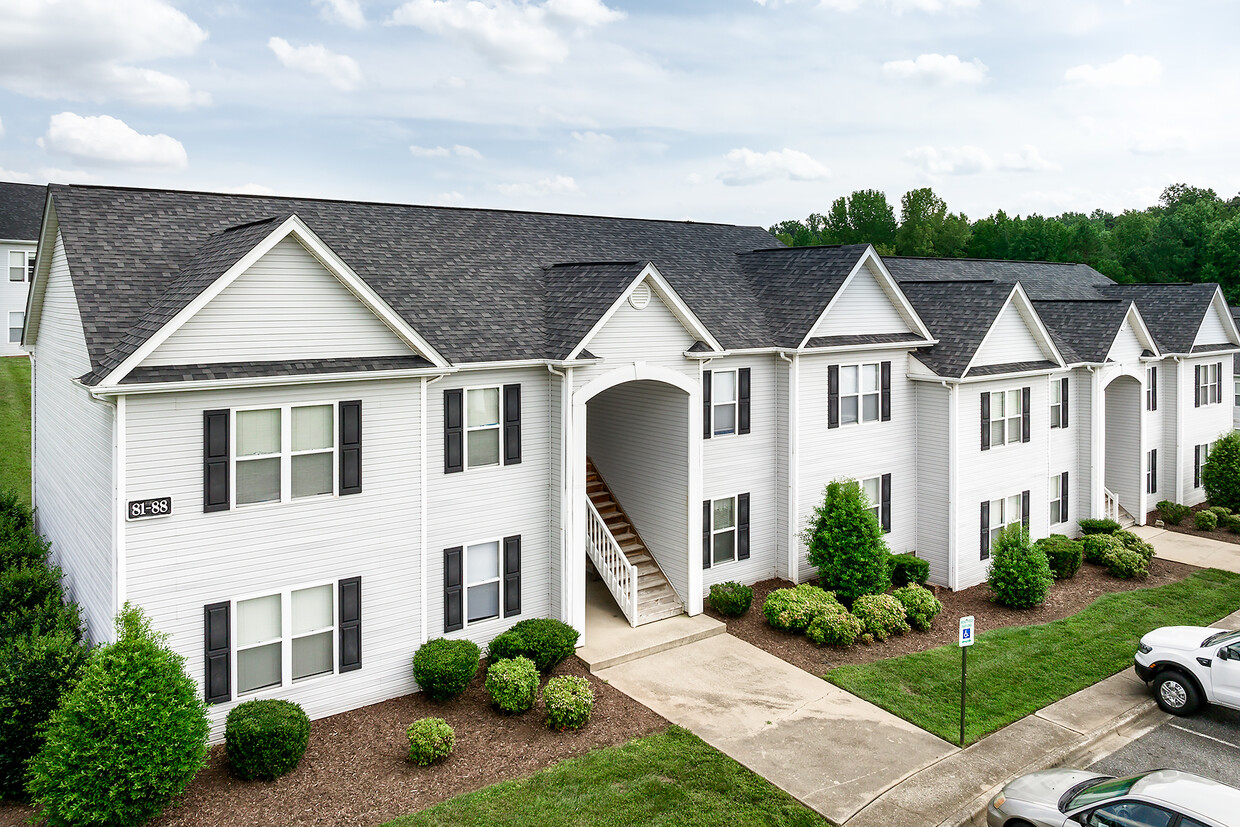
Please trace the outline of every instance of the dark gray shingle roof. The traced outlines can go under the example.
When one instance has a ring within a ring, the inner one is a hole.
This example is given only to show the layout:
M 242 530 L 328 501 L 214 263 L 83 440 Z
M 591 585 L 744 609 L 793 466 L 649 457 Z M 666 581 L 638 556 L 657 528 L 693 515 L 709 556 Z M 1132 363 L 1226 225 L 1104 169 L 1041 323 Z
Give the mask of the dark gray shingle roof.
M 403 356 L 259 362 L 248 362 L 163 366 L 140 366 L 131 371 L 122 379 L 121 384 L 136 384 L 281 376 L 292 374 L 335 374 L 428 368 L 432 364 L 419 355 Z
M 1151 334 L 1164 353 L 1186 354 L 1191 352 L 1194 340 L 1217 289 L 1214 283 L 1196 284 L 1139 284 L 1111 285 L 1100 291 L 1103 295 L 1124 297 L 1134 301 Z
M 601 262 L 558 264 L 546 269 L 546 332 L 548 358 L 564 359 L 583 339 L 629 285 L 636 279 L 648 262 L 643 261 Z
M 1062 263 L 965 259 L 936 259 L 909 257 L 883 256 L 883 262 L 897 280 L 912 279 L 927 281 L 989 280 L 1010 285 L 1020 282 L 1025 292 L 1033 302 L 1043 299 L 1098 299 L 1096 288 L 1114 284 L 1111 280 L 1087 265 Z
M 1095 299 L 1091 300 L 1049 301 L 1045 300 L 1034 302 L 1035 309 L 1067 362 L 1103 362 L 1109 352 L 1130 305 L 1130 301 Z
M 6 182 L 0 182 L 0 239 L 9 240 L 37 241 L 44 211 L 47 188 L 43 186 Z
M 741 268 L 748 277 L 765 317 L 765 323 L 771 332 L 763 345 L 792 348 L 798 347 L 868 247 L 864 244 L 791 248 L 760 249 L 738 256 Z M 763 323 L 759 316 L 749 322 L 755 328 Z
M 941 377 L 961 378 L 969 363 L 1012 291 L 1014 286 L 990 281 L 911 281 L 901 281 L 900 286 L 919 315 L 939 341 L 936 345 L 914 351 L 915 357 Z

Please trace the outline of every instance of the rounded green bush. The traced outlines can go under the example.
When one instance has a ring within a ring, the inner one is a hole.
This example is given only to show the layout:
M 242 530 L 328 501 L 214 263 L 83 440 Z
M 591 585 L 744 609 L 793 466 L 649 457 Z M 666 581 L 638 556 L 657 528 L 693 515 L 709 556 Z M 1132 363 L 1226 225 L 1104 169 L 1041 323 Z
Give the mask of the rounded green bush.
M 75 603 L 66 603 L 61 583 L 62 572 L 59 568 L 41 563 L 33 563 L 15 568 L 0 570 L 0 642 L 33 633 L 46 634 L 67 633 L 81 640 L 79 609 Z
M 527 646 L 524 639 L 519 633 L 510 629 L 503 632 L 491 640 L 486 651 L 486 655 L 489 663 L 494 663 L 498 661 L 511 659 L 526 654 Z
M 862 624 L 866 633 L 881 641 L 893 634 L 905 634 L 910 628 L 904 607 L 896 597 L 888 594 L 864 595 L 855 600 L 852 607 L 852 613 Z
M 436 638 L 428 641 L 418 648 L 413 659 L 413 673 L 418 684 L 432 699 L 440 701 L 454 698 L 465 691 L 478 671 L 480 656 L 479 647 L 471 641 Z
M 832 593 L 810 584 L 801 584 L 793 588 L 775 590 L 768 595 L 763 605 L 763 613 L 770 625 L 777 629 L 795 632 L 804 632 L 815 617 L 839 607 L 839 602 Z
M 1046 554 L 1031 543 L 1027 532 L 1021 525 L 1013 525 L 1002 530 L 993 543 L 989 582 L 990 589 L 994 600 L 1009 607 L 1020 609 L 1031 608 L 1044 602 L 1053 581 Z M 1117 545 L 1119 541 L 1112 537 L 1111 541 Z
M 890 553 L 882 529 L 858 483 L 854 480 L 836 480 L 827 485 L 822 504 L 815 508 L 801 537 L 806 544 L 808 561 L 817 568 L 821 585 L 831 590 L 846 602 L 865 594 L 881 594 L 890 586 Z
M 1211 505 L 1225 507 L 1234 512 L 1240 510 L 1240 433 L 1231 431 L 1212 444 L 1207 458 L 1201 468 L 1201 482 Z
M 594 694 L 587 678 L 576 676 L 562 675 L 550 678 L 543 690 L 543 699 L 546 709 L 548 726 L 559 731 L 582 728 L 589 720 L 594 702 Z
M 1213 513 L 1221 520 L 1232 513 L 1231 510 L 1224 506 L 1217 505 L 1204 509 Z
M 1218 525 L 1218 515 L 1211 511 L 1205 510 L 1194 513 L 1194 522 L 1196 529 L 1204 531 L 1212 531 L 1216 529 Z
M 902 587 L 910 584 L 925 585 L 930 575 L 930 566 L 929 561 L 918 558 L 913 552 L 890 556 L 891 570 L 891 584 L 896 587 Z
M 841 607 L 837 610 L 824 612 L 815 617 L 806 631 L 807 638 L 814 644 L 819 646 L 828 645 L 842 647 L 852 645 L 864 631 L 864 626 L 860 620 Z
M 455 745 L 455 737 L 454 730 L 444 719 L 436 717 L 427 717 L 418 720 L 407 728 L 410 760 L 420 766 L 426 766 L 451 754 Z
M 1061 534 L 1054 534 L 1036 541 L 1035 546 L 1041 549 L 1046 556 L 1052 575 L 1057 579 L 1069 579 L 1075 575 L 1082 564 L 1083 558 L 1083 542 L 1078 540 L 1072 540 Z
M 743 614 L 750 608 L 753 598 L 753 589 L 735 581 L 721 583 L 710 586 L 709 599 L 710 606 L 716 611 L 726 616 L 738 616 Z
M 1084 537 L 1082 541 L 1083 557 L 1084 561 L 1094 564 L 1102 565 L 1108 552 L 1116 548 L 1122 548 L 1123 544 L 1119 539 L 1109 534 L 1097 534 Z
M 1157 503 L 1156 507 L 1160 517 L 1165 523 L 1172 525 L 1178 525 L 1191 514 L 1191 510 L 1188 506 L 1177 504 L 1171 501 L 1164 500 Z
M 1231 514 L 1219 523 L 1226 529 L 1234 533 L 1240 533 L 1240 515 L 1235 514 Z
M 909 624 L 914 628 L 920 631 L 926 631 L 930 628 L 932 620 L 942 611 L 942 604 L 929 589 L 915 584 L 910 585 L 894 590 L 893 595 L 900 603 L 904 607 Z
M 1148 574 L 1148 561 L 1141 553 L 1122 547 L 1109 549 L 1103 562 L 1109 574 L 1115 577 L 1124 579 L 1145 578 Z
M 1152 560 L 1155 555 L 1155 550 L 1153 546 L 1143 540 L 1136 534 L 1130 531 L 1124 530 L 1115 535 L 1124 547 L 1141 555 L 1147 564 Z
M 539 682 L 539 672 L 533 661 L 523 656 L 488 664 L 485 687 L 495 705 L 502 711 L 508 713 L 518 713 L 531 709 L 536 699 Z
M 1109 519 L 1083 519 L 1079 521 L 1079 525 L 1084 535 L 1108 534 L 1113 534 L 1123 528 L 1117 521 Z
M 244 702 L 233 708 L 227 715 L 225 727 L 226 756 L 233 774 L 244 780 L 273 780 L 293 770 L 304 755 L 309 739 L 310 719 L 298 704 L 286 700 L 264 699 Z
M 574 652 L 579 635 L 577 630 L 559 620 L 544 618 L 534 618 L 520 621 L 492 641 L 487 653 L 490 662 L 523 656 L 533 661 L 540 671 L 547 672 Z

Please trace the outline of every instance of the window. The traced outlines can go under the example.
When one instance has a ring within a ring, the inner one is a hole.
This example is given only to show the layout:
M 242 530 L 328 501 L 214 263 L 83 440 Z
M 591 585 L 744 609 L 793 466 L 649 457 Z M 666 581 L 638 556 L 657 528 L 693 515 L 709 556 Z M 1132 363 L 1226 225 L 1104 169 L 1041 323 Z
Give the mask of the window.
M 466 613 L 467 622 L 471 623 L 500 617 L 500 540 L 494 540 L 467 546 L 465 555 Z
M 1022 392 L 1020 388 L 1006 391 L 989 392 L 990 402 L 990 446 L 996 446 L 1020 442 L 1022 437 Z
M 1201 488 L 1201 471 L 1209 456 L 1211 446 L 1209 443 L 1196 445 L 1194 451 L 1194 465 L 1193 488 Z
M 1134 800 L 1105 805 L 1089 814 L 1087 827 L 1168 827 L 1172 821 L 1173 814 L 1157 806 Z
M 868 509 L 874 516 L 877 521 L 882 525 L 881 512 L 881 477 L 876 477 L 861 480 L 861 489 L 867 501 Z
M 487 466 L 500 464 L 501 452 L 500 387 L 492 387 L 471 389 L 467 390 L 466 421 L 466 437 L 467 445 L 466 456 L 467 468 Z
M 737 430 L 738 399 L 737 370 L 717 370 L 712 372 L 711 381 L 713 435 L 718 436 L 735 434 Z
M 1240 378 L 1236 378 L 1234 381 L 1234 403 L 1233 403 L 1235 407 L 1240 407 Z
M 8 343 L 20 343 L 24 324 L 24 312 L 10 312 L 8 315 Z
M 333 582 L 236 601 L 234 605 L 235 631 L 235 666 L 236 694 L 241 695 L 273 687 L 282 687 L 309 678 L 334 673 L 336 668 L 336 588 Z
M 234 413 L 234 449 L 235 503 L 239 505 L 287 501 L 291 499 L 335 493 L 336 479 L 335 405 L 321 404 L 258 409 L 238 410 Z
M 1199 365 L 1195 367 L 1195 406 L 1199 407 L 1205 405 L 1217 403 L 1222 401 L 1222 363 L 1217 363 L 1205 365 Z
M 1149 366 L 1147 370 L 1146 397 L 1146 409 L 1150 411 L 1157 410 L 1158 400 L 1157 387 L 1158 371 L 1157 366 Z
M 1049 521 L 1051 526 L 1068 521 L 1068 503 L 1065 490 L 1066 474 L 1058 474 L 1050 477 L 1049 496 L 1050 500 L 1049 509 Z
M 994 542 L 1000 532 L 1008 526 L 1021 524 L 1022 497 L 1019 493 L 1008 497 L 990 501 L 989 513 L 990 517 L 990 546 L 993 547 Z
M 1064 401 L 1063 396 L 1064 383 L 1057 379 L 1052 379 L 1050 386 L 1051 399 L 1050 412 L 1050 422 L 1052 428 L 1059 428 L 1062 424 L 1062 410 Z
M 737 547 L 737 508 L 736 497 L 729 497 L 712 501 L 711 539 L 712 545 L 712 565 L 731 562 L 736 559 Z
M 34 257 L 25 251 L 16 251 L 14 250 L 9 252 L 9 280 L 12 282 L 20 282 L 25 281 L 28 277 Z
M 880 401 L 881 397 L 880 378 L 880 364 L 869 364 L 843 366 L 839 367 L 840 377 L 840 406 L 841 424 L 856 424 L 880 420 Z
M 1157 449 L 1152 449 L 1147 452 L 1146 465 L 1146 493 L 1152 494 L 1157 493 Z

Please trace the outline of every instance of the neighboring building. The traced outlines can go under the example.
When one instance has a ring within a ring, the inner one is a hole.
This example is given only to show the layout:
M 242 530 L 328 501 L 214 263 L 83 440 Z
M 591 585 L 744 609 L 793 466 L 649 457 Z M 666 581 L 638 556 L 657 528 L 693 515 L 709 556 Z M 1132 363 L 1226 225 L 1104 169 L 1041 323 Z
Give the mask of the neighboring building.
M 800 533 L 831 479 L 860 480 L 895 552 L 915 551 L 930 561 L 933 582 L 960 589 L 984 581 L 992 531 L 1023 520 L 1035 536 L 1074 531 L 1079 517 L 1142 515 L 1159 499 L 1200 502 L 1199 466 L 1211 442 L 1231 427 L 1221 365 L 1240 349 L 1240 335 L 1215 285 L 1117 286 L 1085 265 L 880 258 L 869 245 L 787 249 L 756 227 L 144 190 L 51 186 L 25 340 L 34 357 L 34 495 L 40 521 L 95 639 L 110 637 L 112 615 L 127 599 L 144 607 L 203 683 L 217 728 L 232 703 L 250 697 L 291 697 L 316 718 L 411 691 L 410 657 L 423 640 L 444 635 L 486 642 L 522 617 L 557 616 L 585 632 L 586 572 L 595 568 L 633 624 L 701 607 L 713 582 L 811 577 Z
M 0 357 L 24 355 L 21 344 L 28 291 L 34 268 L 37 239 L 43 215 L 46 187 L 5 182 L 0 182 L 0 256 L 5 268 L 4 280 L 0 282 L 0 317 L 5 323 L 4 335 L 0 342 Z

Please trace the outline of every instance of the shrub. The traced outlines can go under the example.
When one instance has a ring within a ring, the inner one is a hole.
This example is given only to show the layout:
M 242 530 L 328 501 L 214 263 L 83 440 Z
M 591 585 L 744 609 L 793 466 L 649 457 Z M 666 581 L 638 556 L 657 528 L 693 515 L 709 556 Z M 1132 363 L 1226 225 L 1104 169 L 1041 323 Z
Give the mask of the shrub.
M 1039 539 L 1035 544 L 1046 556 L 1052 575 L 1057 579 L 1068 579 L 1074 576 L 1080 568 L 1083 558 L 1083 543 L 1060 534 L 1053 534 L 1046 538 Z
M 1079 521 L 1080 527 L 1084 535 L 1109 534 L 1113 534 L 1123 528 L 1118 522 L 1108 519 L 1084 519 Z
M 6 524 L 6 517 L 0 514 L 0 571 L 17 568 L 46 565 L 50 549 L 49 543 L 28 528 L 18 528 L 12 523 Z
M 427 766 L 439 759 L 447 757 L 453 751 L 455 744 L 454 730 L 443 718 L 427 717 L 417 720 L 406 729 L 409 743 L 409 756 L 412 761 L 420 766 Z
M 244 702 L 233 708 L 227 715 L 225 727 L 226 755 L 233 774 L 244 780 L 273 780 L 294 770 L 307 749 L 311 724 L 308 716 L 298 704 L 285 700 L 265 699 Z
M 882 594 L 890 585 L 889 551 L 882 530 L 856 481 L 836 481 L 828 484 L 822 505 L 817 506 L 802 536 L 808 549 L 808 562 L 817 567 L 821 586 L 836 593 L 847 604 L 864 594 Z
M 838 610 L 825 612 L 814 618 L 807 630 L 807 637 L 814 645 L 851 646 L 864 631 L 864 626 L 859 619 L 845 610 L 841 606 Z
M 1031 608 L 1044 602 L 1053 580 L 1046 555 L 1030 542 L 1027 530 L 1022 525 L 1013 525 L 1002 530 L 993 542 L 989 584 L 994 600 L 1009 607 L 1020 609 Z
M 893 591 L 893 596 L 898 600 L 905 610 L 908 621 L 912 627 L 921 631 L 926 631 L 930 628 L 932 620 L 942 611 L 942 604 L 929 590 L 922 586 L 911 584 Z
M 1223 506 L 1219 506 L 1215 505 L 1205 509 L 1215 514 L 1219 519 L 1221 521 L 1232 513 L 1231 510 Z
M 532 708 L 536 699 L 539 682 L 539 672 L 533 661 L 523 656 L 488 664 L 485 687 L 493 702 L 501 711 L 509 713 L 520 713 Z
M 33 633 L 54 634 L 64 632 L 80 640 L 81 635 L 79 610 L 76 604 L 65 603 L 60 582 L 61 570 L 41 564 L 34 564 L 0 571 L 0 642 Z
M 413 668 L 415 679 L 420 687 L 434 700 L 441 701 L 453 698 L 464 692 L 478 671 L 480 655 L 479 647 L 471 641 L 436 638 L 428 641 L 418 648 L 413 659 Z
M 879 595 L 863 595 L 853 602 L 852 613 L 862 624 L 866 633 L 878 640 L 885 640 L 890 634 L 905 634 L 909 629 L 905 609 L 898 599 L 888 593 Z
M 1214 442 L 1210 448 L 1209 454 L 1201 468 L 1201 482 L 1210 504 L 1225 507 L 1233 511 L 1240 511 L 1240 433 L 1232 431 Z
M 1233 514 L 1230 515 L 1222 521 L 1222 525 L 1228 530 L 1234 533 L 1240 533 L 1240 515 Z
M 127 604 L 117 618 L 117 642 L 97 648 L 91 654 L 78 683 L 65 696 L 59 709 L 52 714 L 45 732 L 45 744 L 30 765 L 28 789 L 49 825 L 121 825 L 141 823 L 159 814 L 170 800 L 181 794 L 205 761 L 208 720 L 196 683 L 184 672 L 184 659 L 165 646 L 166 637 L 154 632 L 140 610 Z
M 1124 530 L 1114 535 L 1126 549 L 1133 551 L 1141 555 L 1147 564 L 1152 560 L 1155 555 L 1155 550 L 1153 546 L 1143 540 L 1136 534 L 1130 531 Z
M 913 553 L 891 555 L 891 584 L 896 587 L 902 587 L 910 584 L 925 585 L 929 577 L 930 571 L 929 562 L 918 557 Z
M 582 728 L 589 720 L 594 702 L 594 695 L 588 680 L 583 677 L 563 675 L 550 678 L 543 690 L 543 700 L 546 707 L 548 727 L 562 731 Z
M 1128 579 L 1135 578 L 1145 578 L 1148 574 L 1148 560 L 1138 552 L 1119 546 L 1121 547 L 1108 549 L 1103 561 L 1109 574 L 1118 578 Z
M 801 584 L 793 588 L 775 590 L 768 595 L 763 605 L 763 612 L 769 624 L 774 628 L 794 632 L 804 632 L 816 616 L 834 609 L 842 608 L 833 594 L 810 584 Z
M 726 616 L 738 616 L 743 614 L 750 608 L 753 598 L 753 589 L 735 581 L 728 582 L 712 585 L 709 594 L 709 603 L 714 610 Z
M 1199 511 L 1194 514 L 1194 522 L 1196 529 L 1204 531 L 1214 531 L 1218 526 L 1218 517 L 1214 512 L 1207 510 Z
M 1156 507 L 1160 517 L 1165 523 L 1172 525 L 1178 525 L 1191 514 L 1191 510 L 1188 506 L 1177 504 L 1171 501 L 1164 500 L 1157 503 Z
M 533 661 L 540 671 L 547 672 L 574 652 L 579 635 L 577 630 L 560 620 L 541 618 L 520 621 L 507 631 L 496 638 L 488 648 L 488 660 L 492 662 L 523 656 Z
M 42 727 L 59 705 L 64 694 L 75 685 L 90 653 L 71 633 L 59 632 L 51 635 L 25 635 L 10 639 L 0 647 L 0 798 L 24 798 L 26 770 L 29 762 L 39 751 L 43 743 Z
M 1123 547 L 1121 541 L 1112 535 L 1106 534 L 1089 535 L 1082 539 L 1083 557 L 1086 562 L 1102 565 L 1107 552 L 1118 547 Z

